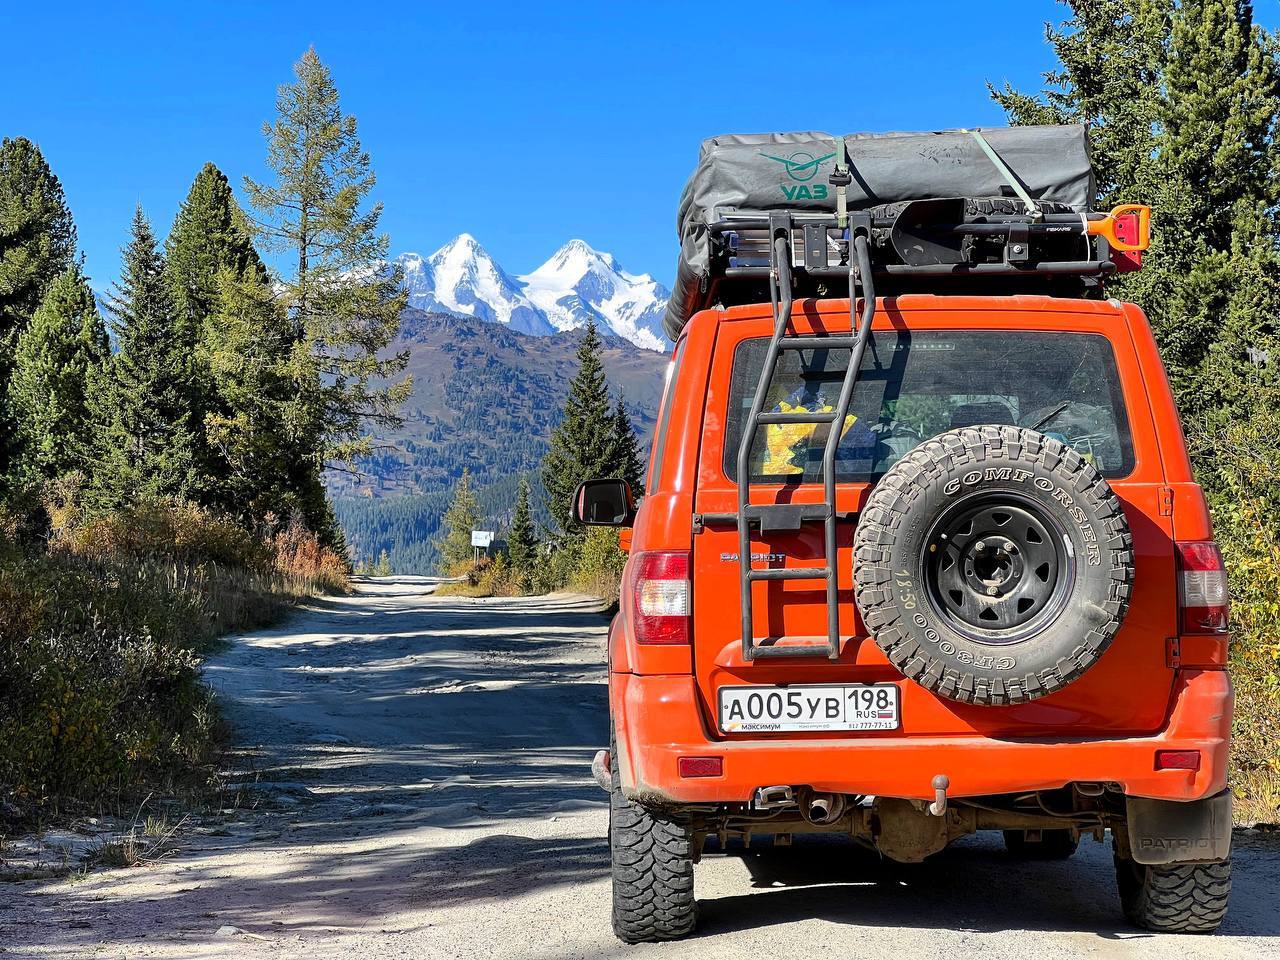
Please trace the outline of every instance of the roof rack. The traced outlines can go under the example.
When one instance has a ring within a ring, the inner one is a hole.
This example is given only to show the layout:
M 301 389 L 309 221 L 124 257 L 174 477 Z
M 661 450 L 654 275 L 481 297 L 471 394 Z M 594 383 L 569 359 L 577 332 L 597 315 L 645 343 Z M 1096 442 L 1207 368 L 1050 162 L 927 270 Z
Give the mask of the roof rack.
M 1150 207 L 1129 204 L 1105 213 L 986 214 L 973 211 L 982 201 L 951 198 L 910 201 L 890 216 L 868 214 L 871 268 L 875 275 L 893 277 L 1018 277 L 1059 275 L 1096 276 L 1136 269 L 1149 242 Z M 795 281 L 843 279 L 849 271 L 851 251 L 848 228 L 842 228 L 837 214 L 772 211 L 766 214 L 734 213 L 708 226 L 711 237 L 710 274 L 730 279 L 769 278 L 773 253 L 770 244 L 771 231 L 782 221 L 788 259 Z
M 737 531 L 743 659 L 748 662 L 765 657 L 840 657 L 835 459 L 876 310 L 876 276 L 1099 276 L 1119 269 L 1115 256 L 1129 257 L 1147 249 L 1150 209 L 1131 205 L 1102 215 L 1024 213 L 969 219 L 966 200 L 910 201 L 893 217 L 875 217 L 871 213 L 803 214 L 773 211 L 766 216 L 734 215 L 711 226 L 713 261 L 724 278 L 759 278 L 766 281 L 775 324 L 737 452 Z M 752 504 L 751 451 L 761 426 L 807 423 L 824 432 L 821 480 L 824 499 L 815 505 Z M 753 583 L 773 580 L 817 580 L 825 585 L 827 620 L 825 643 L 782 644 L 754 636 Z M 782 353 L 824 347 L 850 350 L 835 408 L 826 412 L 766 412 L 764 408 Z M 801 276 L 813 281 L 846 280 L 851 334 L 798 335 L 790 329 L 795 295 Z M 797 528 L 810 522 L 823 524 L 823 566 L 766 570 L 753 565 L 752 528 Z M 1080 254 L 1074 259 L 1062 258 L 1073 249 Z

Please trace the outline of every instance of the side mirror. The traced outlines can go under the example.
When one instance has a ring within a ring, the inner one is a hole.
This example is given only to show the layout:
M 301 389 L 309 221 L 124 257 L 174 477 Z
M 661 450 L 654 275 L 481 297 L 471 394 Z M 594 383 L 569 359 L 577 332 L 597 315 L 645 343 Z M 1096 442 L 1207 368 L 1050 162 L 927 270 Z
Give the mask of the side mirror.
M 591 479 L 581 484 L 575 493 L 573 503 L 573 519 L 579 523 L 588 526 L 631 527 L 636 511 L 634 499 L 628 483 L 620 479 Z

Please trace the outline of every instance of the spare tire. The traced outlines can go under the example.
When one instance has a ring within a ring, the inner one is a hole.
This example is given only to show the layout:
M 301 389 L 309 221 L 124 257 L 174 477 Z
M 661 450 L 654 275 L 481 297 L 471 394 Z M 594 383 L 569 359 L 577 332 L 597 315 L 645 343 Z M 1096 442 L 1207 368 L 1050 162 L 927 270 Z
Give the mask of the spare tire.
M 987 425 L 954 430 L 926 441 L 892 467 L 873 490 L 859 520 L 854 543 L 855 600 L 868 631 L 904 676 L 945 697 L 967 703 L 997 705 L 1025 702 L 1054 693 L 1081 676 L 1106 650 L 1126 613 L 1134 574 L 1132 538 L 1119 501 L 1098 470 L 1071 448 L 1038 432 L 1011 426 Z

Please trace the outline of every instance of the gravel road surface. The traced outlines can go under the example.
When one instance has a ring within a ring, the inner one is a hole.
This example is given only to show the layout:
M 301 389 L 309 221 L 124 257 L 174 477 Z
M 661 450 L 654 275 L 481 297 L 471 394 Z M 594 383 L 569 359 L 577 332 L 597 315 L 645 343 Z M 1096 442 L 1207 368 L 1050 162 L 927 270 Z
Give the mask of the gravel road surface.
M 1239 834 L 1231 912 L 1220 934 L 1210 937 L 1154 936 L 1120 923 L 1108 848 L 1088 841 L 1070 861 L 1031 865 L 1008 860 L 996 836 L 965 841 L 921 866 L 894 866 L 847 845 L 817 842 L 707 856 L 696 872 L 702 924 L 696 938 L 677 944 L 624 948 L 609 932 L 605 800 L 588 775 L 589 758 L 606 740 L 606 691 L 602 662 L 606 624 L 593 600 L 574 596 L 475 600 L 434 597 L 430 580 L 401 577 L 362 581 L 355 596 L 318 601 L 281 629 L 236 638 L 207 668 L 237 732 L 236 775 L 256 780 L 250 809 L 188 829 L 177 854 L 153 866 L 97 873 L 77 882 L 45 881 L 0 885 L 0 953 L 6 957 L 531 958 L 876 958 L 1209 958 L 1280 957 L 1280 844 L 1272 834 Z

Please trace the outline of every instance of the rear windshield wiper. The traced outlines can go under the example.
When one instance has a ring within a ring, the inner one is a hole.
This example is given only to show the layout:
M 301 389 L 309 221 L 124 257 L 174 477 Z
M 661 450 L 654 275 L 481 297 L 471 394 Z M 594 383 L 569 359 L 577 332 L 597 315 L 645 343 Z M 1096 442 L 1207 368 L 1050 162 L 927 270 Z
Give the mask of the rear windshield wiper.
M 1070 400 L 1063 402 L 1056 407 L 1048 414 L 1026 429 L 1038 430 L 1045 425 L 1050 422 L 1067 408 L 1071 404 Z

